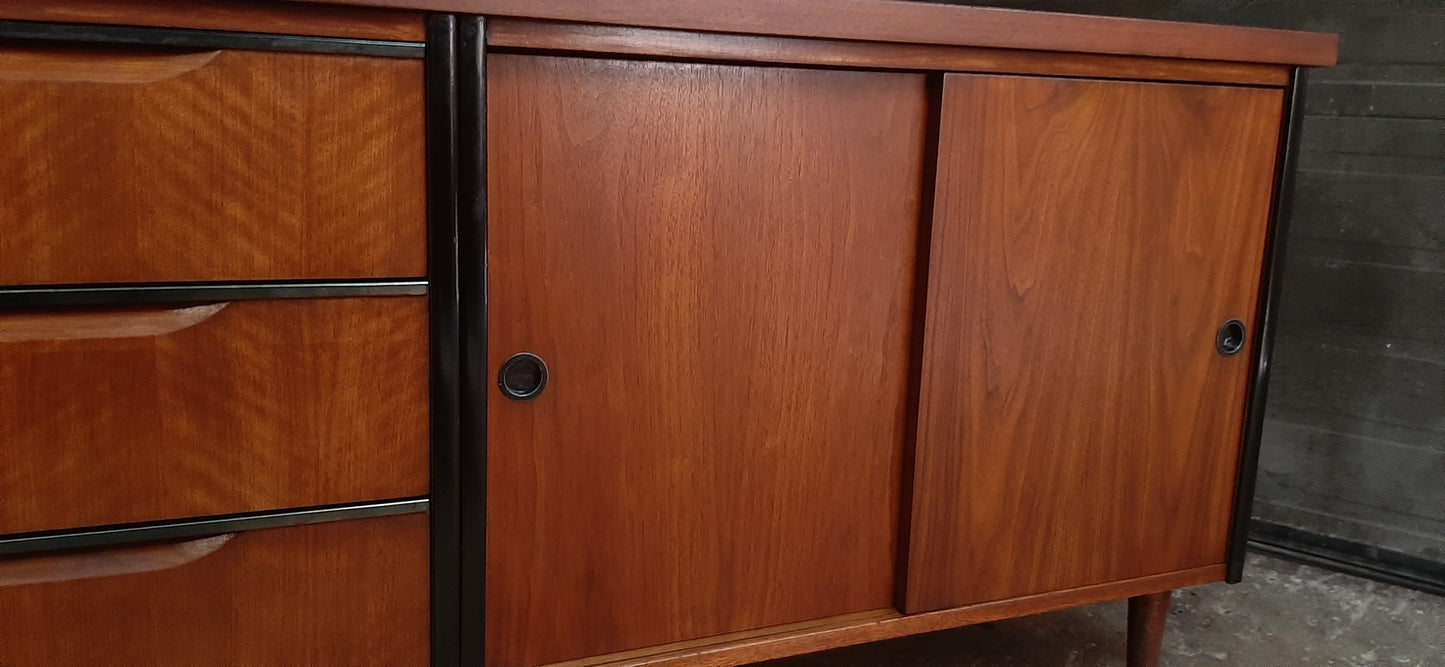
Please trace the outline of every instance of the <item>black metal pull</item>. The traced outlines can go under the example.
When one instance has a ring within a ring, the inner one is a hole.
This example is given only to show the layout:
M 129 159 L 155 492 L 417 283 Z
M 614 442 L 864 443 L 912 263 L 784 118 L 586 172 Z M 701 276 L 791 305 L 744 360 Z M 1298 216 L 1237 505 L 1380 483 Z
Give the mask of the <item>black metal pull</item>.
M 1238 354 L 1244 347 L 1246 340 L 1246 329 L 1242 321 L 1238 319 L 1229 319 L 1219 329 L 1216 339 L 1216 347 L 1219 354 L 1226 357 Z
M 515 354 L 502 364 L 498 376 L 498 384 L 503 394 L 509 399 L 520 402 L 530 401 L 538 397 L 546 386 L 548 378 L 548 369 L 542 359 L 531 353 L 524 352 Z

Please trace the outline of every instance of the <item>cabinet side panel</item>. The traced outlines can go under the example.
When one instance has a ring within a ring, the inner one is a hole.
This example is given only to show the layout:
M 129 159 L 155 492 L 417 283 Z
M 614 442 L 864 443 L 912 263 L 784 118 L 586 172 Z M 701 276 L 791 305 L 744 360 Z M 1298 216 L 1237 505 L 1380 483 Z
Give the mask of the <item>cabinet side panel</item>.
M 1224 563 L 1251 351 L 1225 358 L 1215 351 L 1217 330 L 1230 317 L 1252 326 L 1282 103 L 1280 90 L 1036 78 L 951 75 L 946 79 L 926 323 L 906 609 L 918 612 Z
M 893 596 L 911 304 L 927 101 L 922 75 L 493 55 L 488 59 L 489 197 L 489 368 L 493 378 L 507 357 L 527 350 L 550 366 L 546 390 L 533 402 L 488 401 L 487 654 L 489 665 L 532 665 L 890 606 Z

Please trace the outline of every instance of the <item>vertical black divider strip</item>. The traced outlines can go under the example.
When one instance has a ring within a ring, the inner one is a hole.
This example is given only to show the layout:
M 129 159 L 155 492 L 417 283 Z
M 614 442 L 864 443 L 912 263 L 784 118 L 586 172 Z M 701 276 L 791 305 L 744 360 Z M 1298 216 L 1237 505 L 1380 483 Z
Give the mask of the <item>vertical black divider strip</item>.
M 1299 141 L 1299 129 L 1304 107 L 1304 71 L 1297 67 L 1292 69 L 1286 97 L 1276 162 L 1276 177 L 1264 255 L 1264 262 L 1255 319 L 1254 357 L 1247 395 L 1241 454 L 1235 489 L 1235 501 L 1229 533 L 1226 582 L 1238 583 L 1242 578 L 1265 413 L 1272 349 L 1278 315 L 1286 241 Z
M 487 186 L 485 18 L 465 15 L 458 21 L 457 92 L 458 207 L 461 369 L 461 547 L 461 664 L 483 665 L 485 652 L 486 499 L 488 370 L 487 363 Z
M 431 633 L 432 665 L 458 665 L 460 599 L 460 489 L 459 466 L 460 440 L 460 370 L 457 217 L 457 126 L 456 117 L 457 75 L 455 63 L 456 20 L 450 15 L 433 15 L 427 17 L 425 61 L 429 309 L 430 323 L 431 405 Z
M 929 270 L 938 164 L 940 132 L 945 74 L 928 74 L 926 84 L 927 108 L 921 176 L 919 213 L 909 340 L 909 363 L 904 432 L 896 554 L 894 604 L 897 609 L 904 610 L 906 606 L 911 521 L 913 513 L 913 491 L 926 319 L 926 308 L 929 285 Z

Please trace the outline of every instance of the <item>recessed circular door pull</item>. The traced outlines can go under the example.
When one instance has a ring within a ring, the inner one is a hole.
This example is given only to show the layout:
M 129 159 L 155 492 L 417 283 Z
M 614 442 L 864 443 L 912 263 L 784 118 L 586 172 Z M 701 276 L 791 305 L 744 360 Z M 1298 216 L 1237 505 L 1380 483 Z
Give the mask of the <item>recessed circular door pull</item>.
M 1219 354 L 1226 357 L 1235 355 L 1243 349 L 1246 338 L 1246 330 L 1243 322 L 1238 319 L 1229 319 L 1220 327 L 1216 339 L 1216 346 Z
M 498 377 L 498 383 L 503 394 L 512 400 L 522 402 L 530 401 L 538 397 L 545 388 L 548 378 L 548 369 L 542 359 L 531 353 L 524 352 L 515 354 L 502 364 Z

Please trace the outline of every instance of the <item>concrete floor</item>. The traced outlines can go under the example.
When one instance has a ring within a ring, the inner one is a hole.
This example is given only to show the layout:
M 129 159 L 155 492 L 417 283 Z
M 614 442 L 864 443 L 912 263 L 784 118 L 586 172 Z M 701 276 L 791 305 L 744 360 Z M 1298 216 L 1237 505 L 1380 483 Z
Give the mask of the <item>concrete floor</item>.
M 1222 666 L 1271 667 L 1302 665 L 1417 667 L 1445 667 L 1445 598 L 1251 553 L 1241 585 L 1214 584 L 1176 591 L 1165 634 L 1163 664 L 1168 667 Z M 1123 667 L 1126 604 L 1113 602 L 763 663 L 767 667 Z

